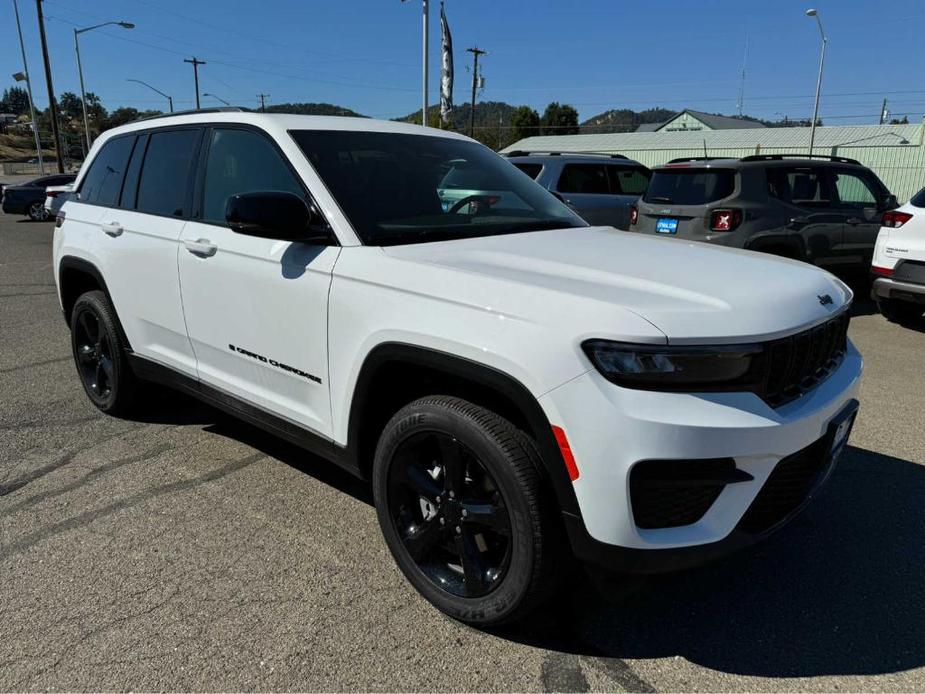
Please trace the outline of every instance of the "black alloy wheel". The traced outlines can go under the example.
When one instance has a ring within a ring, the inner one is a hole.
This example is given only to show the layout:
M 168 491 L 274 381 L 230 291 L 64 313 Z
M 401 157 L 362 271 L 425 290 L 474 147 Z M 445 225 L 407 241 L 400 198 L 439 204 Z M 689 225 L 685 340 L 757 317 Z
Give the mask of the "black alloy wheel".
M 85 306 L 76 316 L 75 348 L 78 370 L 85 386 L 94 401 L 104 402 L 111 398 L 115 381 L 112 340 L 96 314 Z
M 511 548 L 511 522 L 506 504 L 495 480 L 478 458 L 461 442 L 447 433 L 434 431 L 415 434 L 403 442 L 394 454 L 389 474 L 389 514 L 406 549 L 423 574 L 443 590 L 462 597 L 480 597 L 489 593 L 502 581 L 510 562 Z

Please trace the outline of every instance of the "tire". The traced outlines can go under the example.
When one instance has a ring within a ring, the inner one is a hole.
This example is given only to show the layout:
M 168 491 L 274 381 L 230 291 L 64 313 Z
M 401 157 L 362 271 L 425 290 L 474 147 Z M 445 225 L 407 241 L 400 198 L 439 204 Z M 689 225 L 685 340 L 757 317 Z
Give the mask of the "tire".
M 376 450 L 373 471 L 373 491 L 380 526 L 389 549 L 406 578 L 434 606 L 455 619 L 477 627 L 490 627 L 521 620 L 555 590 L 562 543 L 554 505 L 543 485 L 536 450 L 530 439 L 506 420 L 491 411 L 455 397 L 429 396 L 406 405 L 385 425 Z
M 925 308 L 922 304 L 892 299 L 881 299 L 877 301 L 877 305 L 880 312 L 888 321 L 899 324 L 911 324 L 922 318 Z
M 45 208 L 43 202 L 37 202 L 31 204 L 27 210 L 27 214 L 30 219 L 34 221 L 46 221 L 49 217 L 48 212 Z
M 71 332 L 72 352 L 80 380 L 91 402 L 99 409 L 108 414 L 117 416 L 129 412 L 134 404 L 139 386 L 138 381 L 131 369 L 114 310 L 103 291 L 95 290 L 82 294 L 76 301 L 71 314 Z

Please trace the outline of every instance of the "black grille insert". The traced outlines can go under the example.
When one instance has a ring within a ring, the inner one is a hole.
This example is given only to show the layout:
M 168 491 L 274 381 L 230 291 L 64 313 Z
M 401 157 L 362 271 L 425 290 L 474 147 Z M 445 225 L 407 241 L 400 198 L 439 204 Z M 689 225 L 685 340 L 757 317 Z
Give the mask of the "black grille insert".
M 726 484 L 753 479 L 750 475 L 736 468 L 734 460 L 730 458 L 693 460 L 652 460 L 642 461 L 633 466 L 630 475 L 630 491 L 632 510 L 635 523 L 638 527 L 646 529 L 668 528 L 692 524 L 702 518 L 719 496 Z

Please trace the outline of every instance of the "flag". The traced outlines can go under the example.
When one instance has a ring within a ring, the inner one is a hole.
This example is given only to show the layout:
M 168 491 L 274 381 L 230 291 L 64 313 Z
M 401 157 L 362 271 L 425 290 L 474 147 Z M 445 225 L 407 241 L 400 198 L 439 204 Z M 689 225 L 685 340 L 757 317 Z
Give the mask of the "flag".
M 453 87 L 454 75 L 452 45 L 452 40 L 444 9 L 442 0 L 440 13 L 441 27 L 442 55 L 440 91 L 440 111 L 442 123 L 448 122 L 450 112 L 453 107 Z

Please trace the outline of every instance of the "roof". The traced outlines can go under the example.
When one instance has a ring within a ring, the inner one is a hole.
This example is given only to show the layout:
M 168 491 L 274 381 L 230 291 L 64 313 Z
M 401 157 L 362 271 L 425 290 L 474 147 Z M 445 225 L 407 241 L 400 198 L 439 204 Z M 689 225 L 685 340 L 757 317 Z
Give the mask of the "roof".
M 251 124 L 279 134 L 289 130 L 323 130 L 385 132 L 424 135 L 462 139 L 470 139 L 463 135 L 449 131 L 394 121 L 344 116 L 322 116 L 210 109 L 197 112 L 188 112 L 180 114 L 171 114 L 135 121 L 105 132 L 103 139 L 116 135 L 146 129 L 166 127 L 172 125 L 184 125 L 202 123 L 238 123 Z
M 503 151 L 516 150 L 574 152 L 618 152 L 632 156 L 631 152 L 645 150 L 703 150 L 705 142 L 708 151 L 719 149 L 753 149 L 759 146 L 763 149 L 804 149 L 808 147 L 811 128 L 807 127 L 776 128 L 659 132 L 645 132 L 540 136 L 525 138 L 512 144 Z M 918 145 L 922 136 L 922 124 L 907 125 L 878 125 L 822 126 L 816 128 L 815 143 L 817 148 L 829 148 L 846 145 L 865 146 L 901 146 L 903 141 Z
M 718 115 L 689 109 L 685 109 L 676 113 L 666 120 L 658 123 L 649 123 L 641 124 L 635 132 L 650 132 L 657 131 L 680 116 L 686 113 L 700 121 L 710 128 L 715 130 L 736 129 L 754 129 L 767 127 L 762 123 L 737 117 Z

